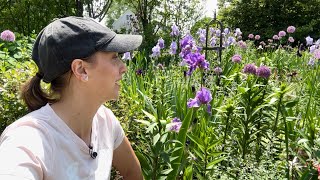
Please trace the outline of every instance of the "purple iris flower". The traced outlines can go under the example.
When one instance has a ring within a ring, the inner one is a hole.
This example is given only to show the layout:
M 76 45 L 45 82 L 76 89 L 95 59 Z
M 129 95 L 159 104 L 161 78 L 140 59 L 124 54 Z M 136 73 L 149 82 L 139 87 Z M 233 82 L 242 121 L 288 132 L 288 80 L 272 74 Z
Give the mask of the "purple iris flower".
M 170 46 L 170 54 L 172 55 L 176 54 L 177 48 L 177 43 L 174 41 L 173 40 Z
M 137 71 L 136 69 L 136 75 L 140 76 L 143 75 L 143 70 L 142 69 L 138 69 Z
M 224 32 L 227 36 L 230 32 L 229 28 L 225 28 L 224 31 Z
M 7 41 L 11 42 L 15 41 L 15 35 L 12 31 L 8 30 L 3 31 L 0 35 L 0 37 L 3 41 Z
M 241 28 L 236 28 L 235 32 L 235 36 L 241 36 L 242 34 L 241 30 L 239 29 Z
M 210 39 L 210 44 L 213 48 L 216 44 L 216 39 L 217 38 L 213 37 Z
M 314 58 L 320 60 L 320 49 L 316 49 L 314 52 Z
M 122 58 L 122 59 L 127 60 L 131 60 L 131 56 L 130 52 L 125 52 Z
M 309 62 L 308 63 L 309 66 L 314 66 L 315 62 L 314 58 L 310 58 Z
M 164 48 L 164 41 L 161 37 L 158 41 L 158 44 L 161 50 L 162 49 Z
M 308 45 L 312 45 L 313 43 L 313 37 L 312 39 L 309 35 L 307 38 L 306 36 L 306 43 L 307 47 Z
M 221 33 L 221 30 L 219 29 L 217 29 L 216 32 L 215 32 L 217 37 L 220 37 Z
M 172 32 L 169 34 L 172 36 L 178 36 L 179 34 L 179 30 L 178 25 L 177 27 L 174 23 L 171 27 L 172 28 Z
M 169 131 L 179 132 L 180 128 L 181 128 L 182 124 L 181 120 L 179 118 L 175 117 L 175 118 L 171 120 L 171 123 L 169 123 Z
M 152 55 L 150 56 L 155 57 L 159 57 L 160 55 L 160 49 L 161 49 L 158 43 L 157 45 L 152 48 Z
M 189 99 L 189 101 L 187 103 L 188 108 L 196 107 L 200 107 L 203 104 L 207 104 L 205 105 L 209 104 L 212 99 L 211 91 L 206 88 L 202 87 L 196 94 L 196 97 L 193 99 Z
M 312 45 L 312 47 L 311 45 L 309 49 L 310 53 L 314 53 L 314 52 L 316 49 L 316 45 Z

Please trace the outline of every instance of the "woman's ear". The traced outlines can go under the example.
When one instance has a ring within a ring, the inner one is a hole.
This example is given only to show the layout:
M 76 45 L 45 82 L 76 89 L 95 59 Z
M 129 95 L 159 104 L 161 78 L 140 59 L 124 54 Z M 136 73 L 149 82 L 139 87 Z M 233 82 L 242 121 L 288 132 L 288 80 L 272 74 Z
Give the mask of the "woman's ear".
M 86 82 L 87 80 L 88 82 L 88 76 L 86 68 L 87 68 L 86 66 L 86 62 L 80 59 L 77 59 L 73 60 L 73 61 L 71 65 L 71 69 L 73 73 L 78 80 Z

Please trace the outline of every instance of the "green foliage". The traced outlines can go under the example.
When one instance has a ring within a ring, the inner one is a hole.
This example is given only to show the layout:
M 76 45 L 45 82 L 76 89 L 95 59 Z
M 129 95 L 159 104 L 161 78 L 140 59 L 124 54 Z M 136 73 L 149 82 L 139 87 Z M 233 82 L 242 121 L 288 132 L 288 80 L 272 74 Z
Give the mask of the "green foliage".
M 287 1 L 277 0 L 254 0 L 250 1 L 246 0 L 238 1 L 240 0 L 229 1 L 229 6 L 223 6 L 223 1 L 221 2 L 219 12 L 219 19 L 223 21 L 225 25 L 234 28 L 238 27 L 242 29 L 244 33 L 242 37 L 246 38 L 250 33 L 262 35 L 262 40 L 270 39 L 273 35 L 282 30 L 286 30 L 287 26 L 293 25 L 300 28 L 295 32 L 296 42 L 305 42 L 304 38 L 309 35 L 315 38 L 320 38 L 318 30 L 320 27 L 320 21 L 319 19 L 320 13 L 317 9 L 320 4 L 320 0 L 311 0 L 307 1 L 303 0 L 291 0 Z

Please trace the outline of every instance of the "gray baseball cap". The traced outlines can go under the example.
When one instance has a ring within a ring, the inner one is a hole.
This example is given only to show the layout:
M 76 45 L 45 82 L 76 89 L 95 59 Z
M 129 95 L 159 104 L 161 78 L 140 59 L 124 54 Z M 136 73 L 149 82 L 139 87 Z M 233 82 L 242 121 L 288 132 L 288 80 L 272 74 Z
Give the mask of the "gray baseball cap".
M 44 28 L 38 35 L 35 42 L 32 53 L 32 57 L 39 69 L 39 74 L 41 74 L 43 81 L 48 83 L 70 70 L 72 61 L 78 58 L 84 58 L 88 57 L 97 51 L 116 52 L 122 53 L 134 50 L 140 46 L 142 42 L 142 36 L 138 35 L 122 34 L 117 34 L 110 29 L 89 18 L 79 17 L 67 17 L 65 18 L 57 19 Z

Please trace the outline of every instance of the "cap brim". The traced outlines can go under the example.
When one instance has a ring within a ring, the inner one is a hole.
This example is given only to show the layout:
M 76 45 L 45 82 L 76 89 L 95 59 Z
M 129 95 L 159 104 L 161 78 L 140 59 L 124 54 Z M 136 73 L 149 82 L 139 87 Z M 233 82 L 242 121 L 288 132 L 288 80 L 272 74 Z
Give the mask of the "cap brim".
M 141 44 L 142 42 L 142 36 L 140 35 L 119 34 L 118 34 L 104 47 L 102 47 L 102 50 L 110 52 L 116 52 L 123 53 L 137 49 Z

